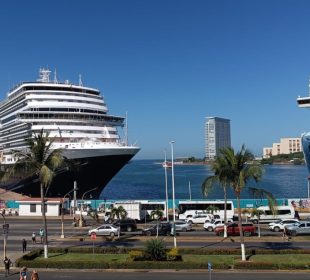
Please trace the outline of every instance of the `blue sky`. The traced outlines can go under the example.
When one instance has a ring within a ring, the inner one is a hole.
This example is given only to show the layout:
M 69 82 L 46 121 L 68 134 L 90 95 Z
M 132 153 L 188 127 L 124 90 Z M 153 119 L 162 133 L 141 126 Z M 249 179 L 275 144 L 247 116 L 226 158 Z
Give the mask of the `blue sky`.
M 297 108 L 296 101 L 297 95 L 308 96 L 308 81 L 310 73 L 310 1 L 278 0 L 227 1 L 173 0 L 79 0 L 29 1 L 6 0 L 1 2 L 0 19 L 0 93 L 1 100 L 10 88 L 21 81 L 37 79 L 39 67 L 47 66 L 52 70 L 57 69 L 58 79 L 78 82 L 78 75 L 82 74 L 84 84 L 101 90 L 112 114 L 123 115 L 128 111 L 129 121 L 129 140 L 138 144 L 142 148 L 136 158 L 162 158 L 164 149 L 170 152 L 169 140 L 175 140 L 174 149 L 175 157 L 190 156 L 204 157 L 204 122 L 206 116 L 217 116 L 231 119 L 232 146 L 238 150 L 243 143 L 256 154 L 261 154 L 263 146 L 269 146 L 283 137 L 298 137 L 302 132 L 310 130 L 310 111 Z

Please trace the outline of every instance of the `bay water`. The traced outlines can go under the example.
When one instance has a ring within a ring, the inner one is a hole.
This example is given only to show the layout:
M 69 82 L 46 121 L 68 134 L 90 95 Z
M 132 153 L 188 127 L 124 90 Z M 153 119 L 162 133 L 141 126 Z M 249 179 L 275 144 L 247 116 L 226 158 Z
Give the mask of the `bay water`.
M 100 199 L 113 200 L 137 200 L 141 199 L 154 200 L 165 200 L 166 196 L 165 171 L 159 160 L 132 160 L 113 178 L 100 195 Z M 262 188 L 271 192 L 277 199 L 303 198 L 307 198 L 308 194 L 308 172 L 305 165 L 266 165 L 264 168 L 264 174 L 262 179 L 259 183 L 251 182 L 248 186 Z M 200 199 L 204 198 L 201 188 L 201 185 L 206 177 L 213 175 L 209 165 L 184 165 L 175 165 L 174 170 L 175 192 L 175 197 L 177 200 L 184 199 Z M 207 199 L 223 199 L 223 192 L 222 188 L 218 186 L 208 195 Z M 169 199 L 172 199 L 172 169 L 167 169 L 167 176 Z M 250 192 L 245 190 L 242 194 L 242 199 L 249 199 L 253 198 Z M 235 197 L 232 191 L 228 191 L 228 197 L 232 199 Z

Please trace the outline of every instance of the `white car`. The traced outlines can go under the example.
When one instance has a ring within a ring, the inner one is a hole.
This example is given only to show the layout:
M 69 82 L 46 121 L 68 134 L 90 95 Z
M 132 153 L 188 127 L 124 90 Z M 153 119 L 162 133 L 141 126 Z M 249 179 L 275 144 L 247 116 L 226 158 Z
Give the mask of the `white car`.
M 191 231 L 192 229 L 192 224 L 185 221 L 180 220 L 176 220 L 175 223 L 175 229 L 178 233 L 180 231 L 184 232 Z M 173 221 L 172 224 L 173 226 Z
M 198 223 L 202 224 L 208 221 L 211 222 L 213 220 L 213 216 L 210 214 L 200 214 L 190 217 L 189 216 L 186 220 L 187 223 L 194 224 L 200 224 Z
M 216 219 L 211 222 L 207 221 L 208 222 L 205 222 L 203 226 L 205 230 L 210 231 L 208 232 L 214 231 L 214 229 L 218 226 L 223 226 L 224 224 L 224 220 L 220 219 Z M 227 219 L 227 223 L 231 223 L 234 221 L 231 219 Z
M 282 219 L 275 222 L 269 223 L 269 224 L 268 228 L 273 231 L 277 232 L 279 231 L 283 231 L 285 226 L 288 227 L 286 226 L 292 225 L 300 221 L 296 219 Z
M 96 233 L 96 235 L 104 235 L 113 237 L 114 236 L 119 234 L 119 227 L 115 227 L 114 225 L 110 224 L 104 224 L 94 229 L 90 229 L 88 232 L 88 235 L 91 235 L 92 233 Z

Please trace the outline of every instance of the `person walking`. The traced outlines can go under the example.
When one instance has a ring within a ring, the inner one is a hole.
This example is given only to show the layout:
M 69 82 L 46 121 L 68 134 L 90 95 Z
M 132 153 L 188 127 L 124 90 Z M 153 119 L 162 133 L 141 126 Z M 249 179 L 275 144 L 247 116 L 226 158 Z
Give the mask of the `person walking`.
M 22 267 L 21 271 L 20 272 L 20 280 L 26 280 L 27 278 L 27 267 Z
M 27 242 L 24 238 L 22 241 L 22 245 L 23 253 L 26 252 L 27 248 Z
M 9 276 L 10 272 L 11 260 L 6 257 L 8 256 L 5 256 L 3 263 L 4 263 L 5 269 L 5 277 Z
M 35 270 L 33 270 L 31 276 L 31 280 L 39 280 L 39 276 L 37 271 Z
M 44 230 L 41 228 L 39 232 L 41 244 L 43 243 L 44 234 Z
M 36 235 L 34 231 L 32 234 L 32 240 L 33 244 L 36 244 Z

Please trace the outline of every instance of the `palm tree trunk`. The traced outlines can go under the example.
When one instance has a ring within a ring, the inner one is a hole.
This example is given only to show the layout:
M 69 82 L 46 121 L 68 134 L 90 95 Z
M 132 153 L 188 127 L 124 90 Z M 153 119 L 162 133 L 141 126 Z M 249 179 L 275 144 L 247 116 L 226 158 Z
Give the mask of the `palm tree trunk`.
M 246 261 L 245 253 L 245 249 L 244 238 L 242 228 L 242 217 L 240 201 L 240 193 L 237 193 L 237 198 L 238 216 L 238 224 L 240 236 L 241 253 L 242 261 Z
M 225 185 L 223 189 L 224 191 L 224 202 L 225 200 L 224 207 L 224 238 L 227 238 L 227 190 Z
M 48 258 L 48 246 L 47 229 L 47 224 L 46 220 L 45 205 L 44 188 L 42 183 L 40 184 L 41 202 L 41 208 L 43 224 L 44 232 L 43 240 L 44 252 L 44 258 Z

